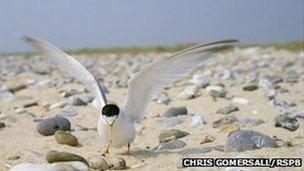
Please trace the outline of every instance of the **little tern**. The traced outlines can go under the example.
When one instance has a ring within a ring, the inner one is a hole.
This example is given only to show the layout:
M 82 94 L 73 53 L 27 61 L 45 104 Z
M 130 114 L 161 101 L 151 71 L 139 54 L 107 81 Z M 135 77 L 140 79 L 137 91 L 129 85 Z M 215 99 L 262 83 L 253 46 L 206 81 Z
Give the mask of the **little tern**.
M 90 93 L 94 95 L 97 102 L 97 106 L 100 111 L 97 128 L 100 136 L 103 142 L 103 154 L 105 155 L 109 153 L 110 146 L 112 147 L 120 148 L 127 145 L 127 149 L 126 153 L 129 154 L 130 150 L 130 144 L 134 141 L 136 133 L 135 126 L 143 121 L 149 103 L 154 95 L 157 95 L 161 88 L 168 86 L 182 76 L 192 69 L 197 68 L 202 61 L 212 57 L 212 54 L 232 47 L 238 41 L 233 39 L 219 41 L 206 44 L 199 44 L 178 52 L 174 53 L 170 56 L 162 60 L 149 64 L 131 78 L 128 83 L 128 91 L 123 105 L 120 107 L 114 104 L 108 104 L 104 93 L 99 82 L 97 82 L 93 75 L 77 60 L 55 46 L 39 38 L 27 36 L 23 39 L 37 48 L 52 63 L 65 72 L 74 77 L 86 86 Z

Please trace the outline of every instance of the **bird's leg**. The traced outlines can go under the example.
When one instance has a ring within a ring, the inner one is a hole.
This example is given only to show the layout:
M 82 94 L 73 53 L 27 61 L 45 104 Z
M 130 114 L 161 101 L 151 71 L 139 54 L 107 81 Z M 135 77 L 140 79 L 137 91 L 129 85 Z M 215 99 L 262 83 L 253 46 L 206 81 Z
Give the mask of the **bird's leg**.
M 104 150 L 102 155 L 105 156 L 108 154 L 109 154 L 109 149 L 110 145 L 112 142 L 112 128 L 113 130 L 112 125 L 109 125 L 110 131 L 110 142 L 106 144 L 105 145 Z
M 109 152 L 110 143 L 109 143 L 105 145 L 104 148 L 102 155 L 105 156 L 110 153 Z
M 130 142 L 129 144 L 128 142 L 127 147 L 126 155 L 129 155 L 130 153 Z

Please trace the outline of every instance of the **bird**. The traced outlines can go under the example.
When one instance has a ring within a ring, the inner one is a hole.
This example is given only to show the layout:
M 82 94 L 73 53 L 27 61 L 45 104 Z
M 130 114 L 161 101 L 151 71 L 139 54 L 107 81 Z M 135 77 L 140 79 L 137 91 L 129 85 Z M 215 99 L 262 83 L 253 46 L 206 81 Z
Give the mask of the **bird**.
M 94 95 L 97 103 L 97 109 L 100 111 L 97 126 L 98 133 L 101 138 L 103 145 L 103 156 L 108 155 L 110 147 L 120 148 L 127 146 L 126 154 L 130 154 L 130 144 L 134 141 L 136 133 L 136 125 L 140 124 L 144 119 L 147 112 L 147 107 L 153 96 L 157 95 L 161 89 L 168 86 L 191 70 L 195 69 L 205 60 L 210 58 L 214 53 L 231 48 L 239 41 L 236 39 L 230 39 L 212 42 L 205 44 L 198 44 L 172 54 L 164 59 L 148 64 L 145 66 L 129 80 L 127 93 L 124 102 L 120 107 L 115 104 L 109 103 L 106 98 L 105 93 L 102 88 L 102 84 L 96 80 L 94 76 L 77 60 L 55 46 L 40 38 L 32 36 L 24 36 L 24 41 L 34 46 L 39 52 L 45 56 L 47 60 L 57 66 L 57 67 L 84 84 L 90 93 Z

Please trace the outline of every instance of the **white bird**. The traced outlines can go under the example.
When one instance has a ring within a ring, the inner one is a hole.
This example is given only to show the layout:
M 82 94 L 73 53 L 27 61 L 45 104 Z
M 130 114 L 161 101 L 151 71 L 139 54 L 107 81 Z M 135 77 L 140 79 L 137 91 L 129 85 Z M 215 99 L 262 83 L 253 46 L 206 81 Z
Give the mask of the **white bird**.
M 106 155 L 109 151 L 109 147 L 112 146 L 118 148 L 127 145 L 127 154 L 129 154 L 130 147 L 130 143 L 134 141 L 136 132 L 135 129 L 136 123 L 140 124 L 144 119 L 148 105 L 152 97 L 158 93 L 160 89 L 169 85 L 190 70 L 196 68 L 202 61 L 211 57 L 211 54 L 232 47 L 238 40 L 226 40 L 214 42 L 206 44 L 200 44 L 175 53 L 166 59 L 155 62 L 146 66 L 138 73 L 131 78 L 128 84 L 128 91 L 124 103 L 120 108 L 113 104 L 107 104 L 105 93 L 102 91 L 101 86 L 85 67 L 81 63 L 58 48 L 43 40 L 35 37 L 24 37 L 25 41 L 33 45 L 46 56 L 53 63 L 60 69 L 64 70 L 70 75 L 82 82 L 95 97 L 97 101 L 98 107 L 101 112 L 98 122 L 97 128 L 104 145 L 103 154 Z

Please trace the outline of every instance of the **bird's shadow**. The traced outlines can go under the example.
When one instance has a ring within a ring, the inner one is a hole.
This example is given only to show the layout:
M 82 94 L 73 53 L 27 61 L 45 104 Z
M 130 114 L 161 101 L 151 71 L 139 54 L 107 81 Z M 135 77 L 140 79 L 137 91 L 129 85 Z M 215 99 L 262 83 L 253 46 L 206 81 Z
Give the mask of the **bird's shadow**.
M 134 149 L 130 154 L 130 156 L 140 159 L 147 158 L 154 158 L 159 156 L 160 155 L 178 154 L 183 155 L 181 156 L 188 155 L 203 154 L 211 152 L 213 150 L 220 151 L 222 150 L 219 150 L 218 146 L 210 146 L 208 147 L 190 148 L 177 149 L 173 150 L 160 150 L 158 151 L 154 150 L 138 149 Z

